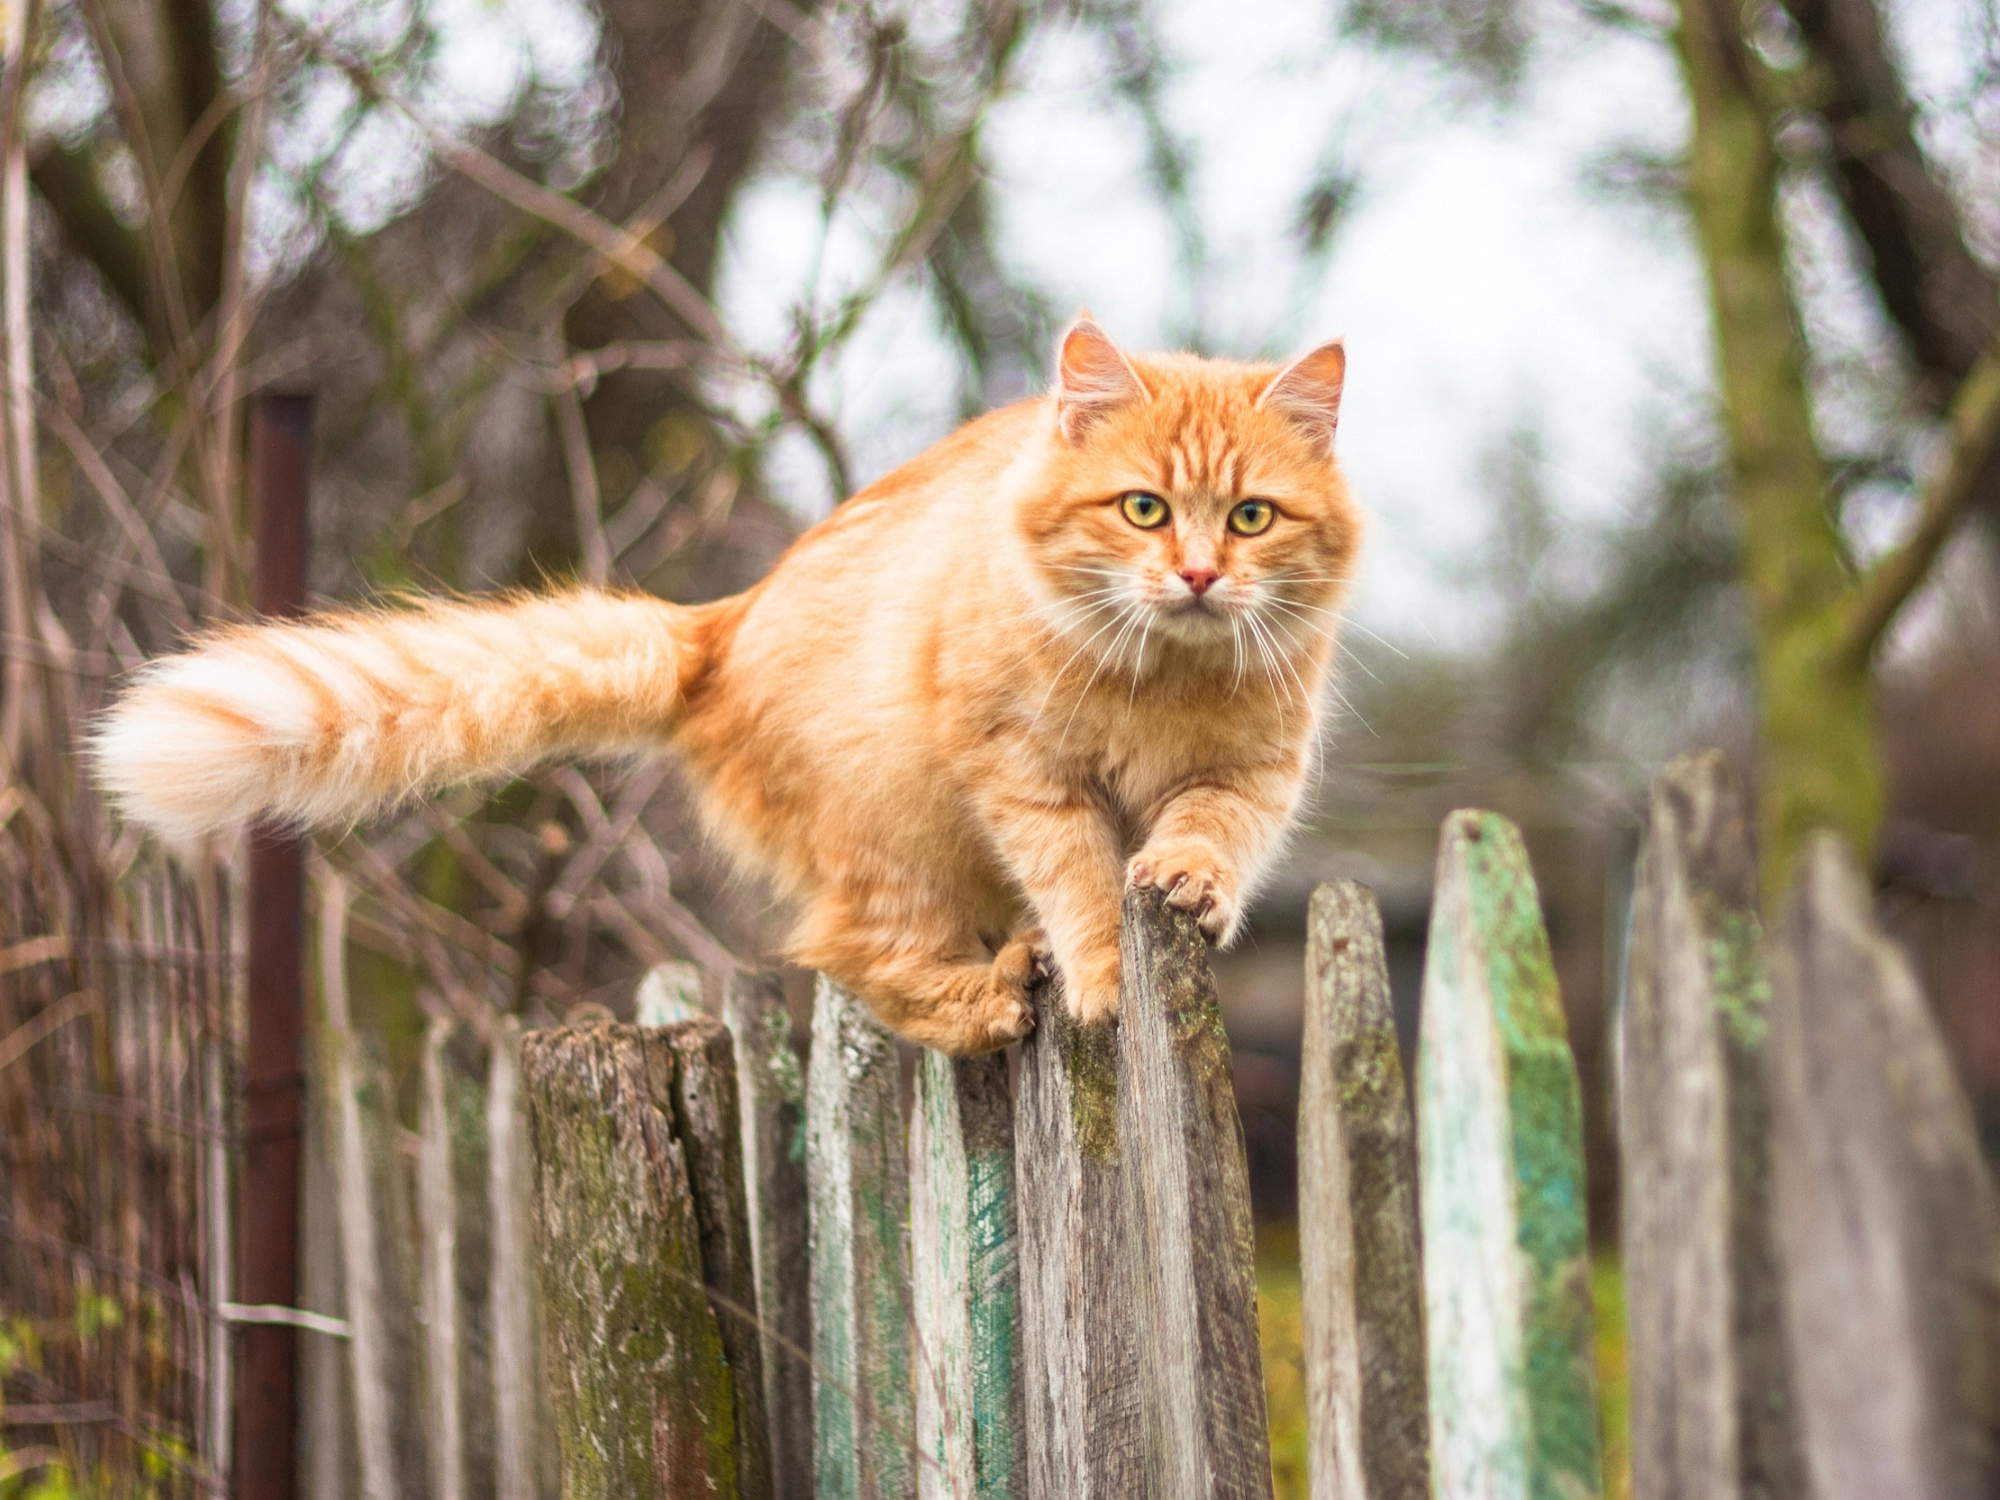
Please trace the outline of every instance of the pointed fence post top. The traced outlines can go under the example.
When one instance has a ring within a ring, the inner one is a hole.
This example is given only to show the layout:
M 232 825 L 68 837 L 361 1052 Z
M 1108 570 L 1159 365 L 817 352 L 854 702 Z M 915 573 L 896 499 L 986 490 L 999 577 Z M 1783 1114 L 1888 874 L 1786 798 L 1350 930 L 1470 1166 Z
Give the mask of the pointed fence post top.
M 1425 969 L 1418 1072 L 1419 1190 L 1428 1319 L 1432 1447 L 1436 1493 L 1505 1497 L 1596 1496 L 1602 1489 L 1592 1341 L 1592 1306 L 1585 1226 L 1580 1092 L 1537 892 L 1519 831 L 1500 814 L 1463 809 L 1444 820 Z
M 1299 1120 L 1299 1217 L 1308 1416 L 1308 1461 L 1313 1493 L 1380 1500 L 1429 1500 L 1428 1408 L 1413 1131 L 1396 1038 L 1379 911 L 1371 888 L 1341 879 L 1317 888 L 1310 904 Z
M 1168 905 L 1162 892 L 1155 889 L 1136 889 L 1126 893 L 1120 937 L 1127 995 L 1135 993 L 1165 1002 L 1166 1012 L 1176 1031 L 1176 1043 L 1181 1046 L 1201 1045 L 1221 1049 L 1222 1060 L 1227 1061 L 1228 1048 L 1209 963 L 1208 946 L 1193 915 Z
M 1794 1500 L 1803 1490 L 1772 1218 L 1766 1051 L 1769 1000 L 1757 913 L 1759 893 L 1747 792 L 1721 751 L 1705 751 L 1670 762 L 1653 784 L 1631 915 L 1628 981 L 1620 1019 L 1618 1113 L 1623 1176 L 1621 1210 L 1630 1379 L 1630 1451 L 1635 1494 Z
M 1755 911 L 1758 899 L 1757 870 L 1749 799 L 1726 753 L 1713 749 L 1683 755 L 1670 762 L 1655 779 L 1650 793 L 1646 859 L 1671 858 L 1675 868 L 1684 868 L 1691 884 L 1727 908 Z
M 1537 887 L 1522 836 L 1514 823 L 1496 812 L 1461 809 L 1445 818 L 1440 842 L 1432 932 L 1433 961 L 1458 959 L 1480 964 L 1479 978 L 1492 997 L 1494 1016 L 1508 1048 L 1558 1046 L 1567 1060 L 1567 1030 Z M 1470 942 L 1437 944 L 1449 920 Z
M 1804 1450 L 1812 1491 L 1824 1500 L 1907 1495 L 1927 1500 L 1994 1493 L 2000 1474 L 2000 1358 L 2000 1206 L 1977 1140 L 1971 1110 L 1908 958 L 1876 922 L 1869 885 L 1837 834 L 1809 836 L 1771 939 L 1771 1065 L 1777 1217 Z

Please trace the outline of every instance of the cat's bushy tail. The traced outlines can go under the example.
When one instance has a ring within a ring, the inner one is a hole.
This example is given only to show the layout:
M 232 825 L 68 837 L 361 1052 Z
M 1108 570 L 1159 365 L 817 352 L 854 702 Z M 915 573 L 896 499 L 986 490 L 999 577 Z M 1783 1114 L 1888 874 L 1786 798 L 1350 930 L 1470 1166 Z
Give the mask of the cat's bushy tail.
M 121 812 L 179 844 L 233 829 L 260 815 L 297 826 L 351 821 L 422 791 L 517 772 L 559 755 L 621 754 L 664 747 L 685 688 L 706 665 L 709 607 L 682 607 L 645 596 L 583 592 L 328 615 L 293 623 L 234 627 L 214 633 L 187 652 L 150 663 L 95 728 L 89 748 L 101 783 Z

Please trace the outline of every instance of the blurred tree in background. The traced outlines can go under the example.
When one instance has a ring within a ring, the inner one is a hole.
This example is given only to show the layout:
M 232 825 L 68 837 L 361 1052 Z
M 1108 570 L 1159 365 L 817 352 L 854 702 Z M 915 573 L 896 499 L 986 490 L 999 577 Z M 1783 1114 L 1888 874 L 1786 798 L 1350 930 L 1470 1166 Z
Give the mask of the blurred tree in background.
M 1989 769 L 2000 746 L 1990 727 L 2000 504 L 2000 284 L 1992 267 L 2000 199 L 1993 191 L 1995 27 L 1990 7 L 1968 18 L 1985 52 L 1969 62 L 1962 94 L 1918 98 L 1894 39 L 1902 13 L 1873 0 L 1682 0 L 1675 5 L 1605 0 L 1419 0 L 1409 5 L 1352 7 L 1349 22 L 1388 43 L 1442 58 L 1504 110 L 1545 56 L 1594 28 L 1647 37 L 1676 56 L 1690 111 L 1684 154 L 1606 163 L 1605 183 L 1687 220 L 1707 275 L 1717 359 L 1716 434 L 1668 434 L 1654 495 L 1615 544 L 1606 583 L 1558 614 L 1519 611 L 1502 652 L 1533 651 L 1532 722 L 1613 725 L 1631 710 L 1635 645 L 1682 670 L 1745 671 L 1748 716 L 1735 730 L 1757 769 L 1766 892 L 1780 891 L 1805 831 L 1828 824 L 1874 855 L 1887 900 L 1917 951 L 1993 1131 L 1995 998 L 2000 998 L 1993 865 L 2000 808 Z M 1876 341 L 1858 349 L 1830 307 L 1859 301 Z M 1638 741 L 1662 750 L 1687 738 L 1657 724 Z M 1662 586 L 1640 610 L 1629 583 L 1651 572 Z M 1667 699 L 1685 713 L 1706 697 L 1686 684 Z M 1497 571 L 1534 566 L 1508 554 Z

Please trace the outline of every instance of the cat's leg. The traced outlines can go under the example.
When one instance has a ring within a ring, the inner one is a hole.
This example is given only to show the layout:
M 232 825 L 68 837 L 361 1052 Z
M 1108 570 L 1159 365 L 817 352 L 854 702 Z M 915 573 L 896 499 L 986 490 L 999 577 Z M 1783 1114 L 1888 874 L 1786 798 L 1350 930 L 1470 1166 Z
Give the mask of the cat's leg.
M 1015 935 L 988 960 L 978 939 L 957 931 L 944 912 L 899 910 L 887 921 L 880 900 L 823 894 L 816 898 L 790 951 L 797 961 L 825 974 L 863 998 L 890 1029 L 913 1041 L 951 1055 L 968 1055 L 999 1049 L 1029 1034 L 1035 1023 L 1028 992 L 1042 973 L 1045 954 L 1038 934 Z
M 1241 769 L 1225 777 L 1209 777 L 1171 793 L 1153 815 L 1145 843 L 1126 868 L 1132 886 L 1164 890 L 1168 905 L 1193 912 L 1207 940 L 1220 944 L 1235 938 L 1241 919 L 1245 897 L 1277 845 L 1302 792 L 1305 772 L 1301 760 L 1291 759 Z
M 1017 785 L 1007 790 L 988 790 L 978 807 L 989 833 L 1043 925 L 1070 1013 L 1087 1024 L 1109 1022 L 1117 1015 L 1120 971 L 1119 942 L 1123 880 L 1121 851 L 1111 818 L 1099 806 L 1061 790 L 1024 790 Z

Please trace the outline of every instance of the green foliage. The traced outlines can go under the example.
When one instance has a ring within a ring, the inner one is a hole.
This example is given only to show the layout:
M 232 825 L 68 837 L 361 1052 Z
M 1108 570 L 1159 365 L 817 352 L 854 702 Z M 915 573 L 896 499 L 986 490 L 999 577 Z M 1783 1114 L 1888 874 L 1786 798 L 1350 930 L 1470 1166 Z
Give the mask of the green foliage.
M 80 1500 L 84 1492 L 76 1486 L 71 1469 L 53 1450 L 38 1448 L 11 1450 L 5 1439 L 5 1429 L 0 1429 L 0 1500 Z M 42 1340 L 32 1321 L 17 1316 L 0 1323 L 0 1383 L 21 1371 L 39 1369 L 42 1357 Z
M 0 1473 L 5 1473 L 11 1465 L 25 1457 L 32 1461 L 32 1467 L 24 1465 L 22 1471 L 0 1480 L 0 1500 L 90 1500 L 91 1490 L 79 1484 L 69 1466 L 58 1459 L 39 1459 L 39 1451 L 13 1456 L 0 1446 Z
M 115 1330 L 124 1323 L 124 1307 L 115 1297 L 86 1289 L 78 1298 L 73 1314 L 76 1334 L 79 1342 L 87 1342 L 96 1338 L 100 1332 Z
M 1297 1227 L 1288 1223 L 1259 1225 L 1257 1247 L 1258 1314 L 1261 1352 L 1265 1382 L 1276 1500 L 1306 1500 L 1309 1494 L 1307 1412 L 1304 1358 L 1303 1299 Z
M 1621 1260 L 1607 1251 L 1595 1257 L 1592 1270 L 1596 1360 L 1604 1465 L 1604 1500 L 1631 1500 L 1630 1383 L 1628 1330 Z

